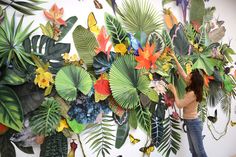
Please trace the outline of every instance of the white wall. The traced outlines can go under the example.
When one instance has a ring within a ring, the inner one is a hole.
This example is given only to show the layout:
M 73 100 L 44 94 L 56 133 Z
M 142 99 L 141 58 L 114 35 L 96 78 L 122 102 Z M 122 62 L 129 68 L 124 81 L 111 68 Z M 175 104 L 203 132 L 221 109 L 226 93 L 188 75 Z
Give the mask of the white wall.
M 65 14 L 64 15 L 64 20 L 73 15 L 77 15 L 78 19 L 76 26 L 80 24 L 86 27 L 87 25 L 87 17 L 89 12 L 93 11 L 95 15 L 100 26 L 104 24 L 104 17 L 103 15 L 105 11 L 112 14 L 112 10 L 107 4 L 105 0 L 99 0 L 103 5 L 104 9 L 102 10 L 95 9 L 94 5 L 92 0 L 84 0 L 80 1 L 76 0 L 48 0 L 49 2 L 42 5 L 45 9 L 49 9 L 55 2 L 59 7 L 64 7 Z M 231 157 L 236 155 L 236 127 L 229 126 L 227 135 L 226 135 L 218 141 L 215 141 L 212 137 L 206 125 L 205 124 L 203 134 L 206 135 L 204 142 L 205 148 L 209 157 Z M 216 6 L 216 19 L 219 15 L 220 20 L 224 20 L 226 29 L 226 36 L 224 37 L 224 41 L 227 42 L 231 39 L 233 39 L 231 43 L 232 47 L 236 50 L 236 23 L 235 18 L 236 0 L 211 0 L 207 3 L 207 7 L 212 5 Z M 146 139 L 146 135 L 140 130 L 131 130 L 131 133 L 136 137 L 140 138 L 142 141 L 135 145 L 133 145 L 127 140 L 123 147 L 119 150 L 114 148 L 111 152 L 111 157 L 115 157 L 119 155 L 123 155 L 123 157 L 141 157 L 142 153 L 138 149 L 145 144 Z M 188 149 L 188 144 L 186 134 L 181 133 L 182 139 L 181 148 L 176 157 L 187 157 L 191 156 Z M 42 12 L 37 12 L 35 16 L 29 16 L 25 18 L 25 24 L 31 22 L 29 21 L 34 20 L 33 27 L 38 27 L 40 23 L 45 24 L 45 18 Z M 215 125 L 217 130 L 221 131 L 226 121 L 225 116 L 220 112 L 219 119 L 216 125 Z M 17 157 L 35 157 L 39 156 L 39 148 L 37 147 L 33 149 L 35 150 L 35 155 L 29 155 L 25 154 L 18 150 L 17 151 Z M 66 37 L 62 42 L 67 42 L 71 43 L 71 53 L 77 52 L 74 47 L 71 32 Z M 89 148 L 88 145 L 82 144 L 88 157 L 93 157 L 95 156 Z M 151 0 L 154 6 L 161 12 L 161 0 Z M 235 101 L 232 101 L 232 119 L 236 121 L 236 120 Z M 181 10 L 174 5 L 170 5 L 173 9 L 176 14 L 181 15 Z M 80 147 L 78 146 L 76 157 L 81 157 Z M 155 152 L 151 154 L 151 157 L 161 157 L 161 155 Z M 178 16 L 180 20 L 182 16 Z M 209 110 L 213 112 L 213 109 Z M 37 31 L 40 33 L 40 30 Z M 209 113 L 212 114 L 212 112 Z

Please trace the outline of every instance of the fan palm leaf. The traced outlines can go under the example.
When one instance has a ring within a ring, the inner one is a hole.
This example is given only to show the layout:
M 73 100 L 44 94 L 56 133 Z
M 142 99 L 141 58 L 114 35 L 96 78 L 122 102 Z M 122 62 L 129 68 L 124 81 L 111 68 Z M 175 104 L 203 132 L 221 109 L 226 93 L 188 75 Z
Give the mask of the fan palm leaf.
M 113 64 L 110 70 L 110 79 L 109 79 L 113 97 L 117 102 L 119 104 L 124 108 L 132 109 L 138 106 L 140 100 L 139 99 L 139 93 L 141 92 L 145 94 L 149 89 L 148 87 L 149 85 L 149 81 L 146 75 L 141 74 L 145 71 L 143 70 L 137 70 L 135 69 L 136 63 L 133 55 L 127 55 L 123 57 L 119 57 Z
M 150 2 L 151 1 L 145 0 L 124 0 L 123 2 L 122 0 L 122 5 L 120 8 L 120 12 L 121 12 L 120 16 L 125 29 L 129 32 L 134 33 L 140 32 L 144 32 L 149 35 L 152 32 L 156 30 L 161 30 L 162 28 L 162 21 L 161 17 L 157 12 L 156 10 Z

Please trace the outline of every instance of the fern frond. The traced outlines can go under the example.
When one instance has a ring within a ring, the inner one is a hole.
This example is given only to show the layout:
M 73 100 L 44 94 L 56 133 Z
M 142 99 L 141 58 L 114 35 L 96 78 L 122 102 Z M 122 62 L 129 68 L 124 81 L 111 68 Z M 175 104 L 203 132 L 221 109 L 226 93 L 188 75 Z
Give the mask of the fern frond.
M 113 121 L 113 118 L 111 116 L 105 115 L 104 115 L 101 123 L 99 124 L 94 125 L 87 130 L 87 134 L 88 133 L 90 134 L 85 138 L 86 142 L 86 144 L 91 142 L 90 147 L 93 151 L 97 153 L 96 157 L 98 157 L 101 153 L 103 157 L 105 157 L 105 154 L 110 154 L 109 150 L 113 149 L 111 147 L 114 145 L 115 137 L 113 134 L 114 130 L 110 128 L 114 126 L 111 122 Z
M 147 133 L 148 134 L 150 134 L 151 126 L 151 118 L 150 120 L 151 115 L 148 109 L 149 108 L 143 108 L 140 103 L 139 105 L 136 109 L 136 113 L 138 121 L 141 126 Z
M 177 152 L 180 148 L 180 143 L 181 137 L 178 131 L 181 130 L 179 125 L 179 121 L 175 120 L 173 117 L 169 116 L 169 117 L 165 119 L 163 123 L 164 123 L 164 133 L 161 144 L 159 147 L 158 151 L 162 152 L 163 155 L 167 157 L 169 157 L 171 152 L 175 154 L 177 153 Z

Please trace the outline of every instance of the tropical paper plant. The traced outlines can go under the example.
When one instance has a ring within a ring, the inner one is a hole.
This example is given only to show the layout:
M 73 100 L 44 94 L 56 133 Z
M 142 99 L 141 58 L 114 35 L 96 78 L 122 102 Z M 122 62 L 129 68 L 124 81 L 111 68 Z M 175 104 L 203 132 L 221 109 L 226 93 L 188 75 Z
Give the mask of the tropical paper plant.
M 1 116 L 0 123 L 1 123 L 8 127 L 13 129 L 20 132 L 23 126 L 23 115 L 22 110 L 21 103 L 15 92 L 10 88 L 6 86 L 0 85 L 0 118 Z
M 112 94 L 117 103 L 121 105 L 121 107 L 128 109 L 132 109 L 137 107 L 139 103 L 139 93 L 141 92 L 145 94 L 147 94 L 152 90 L 148 87 L 150 82 L 148 79 L 146 75 L 144 75 L 145 71 L 144 69 L 138 70 L 135 69 L 136 63 L 133 55 L 125 55 L 124 57 L 120 57 L 115 60 L 110 70 L 109 77 L 110 85 L 112 92 Z
M 89 93 L 92 87 L 92 80 L 88 72 L 87 72 L 81 67 L 77 67 L 73 65 L 69 65 L 69 66 L 64 67 L 57 73 L 55 81 L 56 89 L 59 95 L 66 100 L 69 101 L 75 100 L 79 91 L 86 95 Z
M 34 15 L 33 11 L 43 10 L 44 9 L 38 6 L 38 5 L 42 3 L 45 3 L 45 1 L 41 0 L 25 0 L 21 1 L 9 0 L 1 0 L 0 3 L 0 5 L 7 6 L 3 9 L 5 10 L 9 7 L 11 7 L 16 10 L 24 14 L 29 15 Z
M 134 33 L 141 32 L 145 32 L 148 36 L 151 32 L 156 31 L 160 31 L 162 28 L 162 19 L 160 15 L 158 14 L 156 10 L 153 6 L 150 1 L 146 0 L 138 0 L 140 1 L 132 0 L 124 0 L 122 1 L 122 5 L 120 8 L 119 6 L 121 21 L 124 26 L 125 30 L 134 34 Z
M 102 122 L 94 125 L 91 128 L 87 129 L 85 133 L 89 135 L 85 138 L 86 142 L 87 143 L 91 143 L 90 148 L 95 152 L 98 154 L 95 156 L 99 156 L 101 153 L 103 157 L 107 156 L 106 155 L 106 154 L 110 154 L 111 147 L 114 145 L 114 138 L 113 131 L 115 131 L 111 128 L 115 125 L 112 124 L 113 120 L 113 118 L 112 117 L 107 115 L 103 115 L 102 120 Z
M 47 136 L 51 135 L 55 132 L 61 118 L 61 111 L 60 104 L 53 98 L 47 98 L 41 105 L 37 110 L 35 110 L 33 115 L 30 119 L 30 126 L 34 134 L 39 135 Z
M 33 32 L 37 29 L 35 29 L 29 32 L 30 27 L 32 24 L 32 22 L 23 29 L 22 27 L 24 16 L 22 16 L 17 26 L 16 22 L 15 15 L 14 13 L 10 22 L 6 14 L 6 16 L 3 22 L 0 26 L 0 35 L 1 33 L 0 42 L 1 42 L 0 49 L 0 54 L 1 52 L 0 59 L 0 67 L 4 64 L 8 65 L 6 66 L 10 66 L 13 64 L 26 68 L 26 64 L 30 64 L 34 65 L 30 57 L 30 54 L 26 52 L 22 44 L 25 39 Z

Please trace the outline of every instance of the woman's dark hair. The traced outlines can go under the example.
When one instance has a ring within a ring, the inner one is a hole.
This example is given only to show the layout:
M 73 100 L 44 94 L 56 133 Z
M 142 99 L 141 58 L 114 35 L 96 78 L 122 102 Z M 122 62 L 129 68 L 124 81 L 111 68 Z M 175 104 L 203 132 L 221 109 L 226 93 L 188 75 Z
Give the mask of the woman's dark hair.
M 186 87 L 186 91 L 194 91 L 195 94 L 197 99 L 195 99 L 199 102 L 201 102 L 203 97 L 203 91 L 204 79 L 202 75 L 204 73 L 199 71 L 201 70 L 198 69 L 196 69 L 192 71 L 191 74 L 192 74 L 191 79 L 191 83 L 190 85 Z

